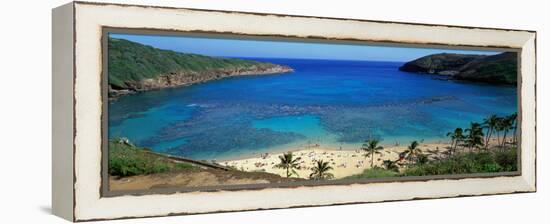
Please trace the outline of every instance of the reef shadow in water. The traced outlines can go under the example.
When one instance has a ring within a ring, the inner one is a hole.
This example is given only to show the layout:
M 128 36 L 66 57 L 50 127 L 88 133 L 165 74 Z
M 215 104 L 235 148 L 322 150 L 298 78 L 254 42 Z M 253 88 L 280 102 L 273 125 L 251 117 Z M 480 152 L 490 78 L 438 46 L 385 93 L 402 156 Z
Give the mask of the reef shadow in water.
M 386 104 L 354 106 L 332 105 L 328 106 L 312 105 L 264 104 L 241 102 L 209 102 L 201 103 L 202 107 L 188 120 L 174 123 L 165 127 L 155 136 L 141 143 L 149 147 L 168 141 L 186 140 L 184 144 L 180 144 L 164 150 L 166 153 L 203 159 L 220 157 L 244 150 L 253 151 L 259 149 L 272 147 L 306 139 L 304 135 L 298 133 L 274 131 L 266 128 L 255 128 L 251 126 L 253 120 L 284 116 L 314 115 L 320 118 L 320 124 L 325 130 L 336 135 L 339 143 L 355 143 L 374 138 L 383 140 L 381 136 L 392 135 L 410 135 L 424 132 L 423 127 L 427 126 L 442 133 L 446 130 L 439 121 L 420 109 L 423 105 L 458 100 L 454 97 L 446 96 L 419 99 L 405 102 L 397 102 Z M 421 127 L 411 126 L 411 122 L 425 124 Z M 408 133 L 403 133 L 403 126 L 407 126 Z M 387 124 L 388 119 L 393 121 Z
M 248 150 L 252 151 L 259 148 L 267 148 L 293 142 L 299 140 L 306 139 L 303 135 L 290 132 L 279 132 L 264 128 L 257 129 L 251 126 L 253 118 L 244 108 L 237 106 L 230 107 L 218 105 L 211 105 L 198 111 L 194 117 L 188 120 L 174 123 L 165 127 L 154 137 L 143 142 L 144 145 L 151 146 L 167 141 L 175 141 L 178 139 L 186 139 L 185 143 L 164 150 L 166 153 L 200 159 L 206 159 L 219 157 L 225 155 L 230 155 L 235 152 L 244 151 Z

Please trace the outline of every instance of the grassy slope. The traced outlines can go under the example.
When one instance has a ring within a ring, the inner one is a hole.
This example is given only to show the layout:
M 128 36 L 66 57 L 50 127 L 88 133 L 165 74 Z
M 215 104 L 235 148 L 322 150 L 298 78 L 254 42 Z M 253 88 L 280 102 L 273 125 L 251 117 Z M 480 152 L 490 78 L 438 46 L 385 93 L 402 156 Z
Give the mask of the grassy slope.
M 287 182 L 303 181 L 305 179 L 295 178 L 285 178 L 275 174 L 260 172 L 248 172 L 228 169 L 230 170 L 217 169 L 196 164 L 192 164 L 173 160 L 168 157 L 162 155 L 149 153 L 149 149 L 137 147 L 117 140 L 111 140 L 109 143 L 109 188 L 112 190 L 137 190 L 159 188 L 190 187 L 244 184 L 280 183 Z
M 147 149 L 141 148 L 128 144 L 114 140 L 109 142 L 109 174 L 115 176 L 127 176 L 158 173 L 174 171 L 189 170 L 198 169 L 195 166 L 187 163 L 173 161 L 161 156 L 149 153 Z
M 377 167 L 370 169 L 365 169 L 363 173 L 346 177 L 342 179 L 354 179 L 377 178 L 387 177 L 408 176 L 446 175 L 461 174 L 479 173 L 500 172 L 517 171 L 517 148 L 511 148 L 503 151 L 483 152 L 473 152 L 461 153 L 447 159 L 441 160 L 431 161 L 425 164 L 421 164 L 413 165 L 400 173 Z
M 265 63 L 247 60 L 211 57 L 194 54 L 189 54 L 166 50 L 159 49 L 122 39 L 109 38 L 108 45 L 109 49 L 109 53 L 108 57 L 109 61 L 108 69 L 109 73 L 109 84 L 119 88 L 127 88 L 125 81 L 132 81 L 136 82 L 145 79 L 154 78 L 160 75 L 175 73 L 188 73 L 190 74 L 213 70 L 228 69 L 232 70 L 249 68 L 253 66 L 264 65 L 272 65 L 269 63 Z

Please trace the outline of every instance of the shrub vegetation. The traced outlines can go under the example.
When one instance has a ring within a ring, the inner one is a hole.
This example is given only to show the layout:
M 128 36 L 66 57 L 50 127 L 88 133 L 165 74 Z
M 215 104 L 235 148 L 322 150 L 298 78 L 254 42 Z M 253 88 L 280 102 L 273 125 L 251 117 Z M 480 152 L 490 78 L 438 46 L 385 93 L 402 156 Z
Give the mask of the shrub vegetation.
M 383 161 L 384 168 L 373 166 L 373 162 L 371 159 L 371 169 L 365 169 L 363 173 L 346 177 L 343 179 L 352 179 L 375 178 L 398 176 L 412 176 L 445 175 L 481 173 L 509 172 L 518 170 L 517 137 L 517 113 L 510 114 L 512 115 L 500 117 L 496 115 L 491 115 L 483 121 L 483 123 L 472 122 L 467 129 L 457 128 L 452 132 L 450 132 L 446 135 L 451 138 L 451 144 L 447 152 L 442 153 L 437 150 L 427 150 L 427 154 L 420 149 L 417 141 L 412 141 L 405 151 L 400 154 L 398 159 L 394 161 L 390 160 Z M 496 135 L 496 144 L 491 142 L 491 137 Z M 507 138 L 507 134 L 511 134 L 511 138 Z
M 109 157 L 108 166 L 110 175 L 122 177 L 128 176 L 149 174 L 174 171 L 187 170 L 193 170 L 198 168 L 187 163 L 173 161 L 161 156 L 150 153 L 148 149 L 137 147 L 126 141 L 116 139 L 109 142 Z
M 404 171 L 401 175 L 406 176 L 416 176 L 457 174 L 478 173 L 517 171 L 517 151 L 515 147 L 504 150 L 492 152 L 480 151 L 482 152 L 469 152 L 457 154 L 447 159 L 431 161 L 424 164 L 419 164 L 412 166 Z

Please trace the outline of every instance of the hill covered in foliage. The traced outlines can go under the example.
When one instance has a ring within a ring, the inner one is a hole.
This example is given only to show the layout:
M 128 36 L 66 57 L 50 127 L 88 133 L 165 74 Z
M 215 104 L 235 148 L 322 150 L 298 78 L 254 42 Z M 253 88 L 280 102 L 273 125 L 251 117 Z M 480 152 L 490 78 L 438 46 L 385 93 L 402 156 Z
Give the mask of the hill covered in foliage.
M 428 55 L 406 63 L 398 69 L 408 72 L 434 74 L 446 76 L 452 79 L 499 84 L 517 84 L 517 74 L 518 68 L 517 53 L 513 52 L 506 52 L 494 55 L 478 55 L 456 54 L 451 54 L 447 53 Z
M 108 73 L 109 95 L 114 96 L 140 91 L 185 85 L 233 76 L 271 74 L 292 72 L 292 69 L 287 66 L 249 60 L 231 58 L 213 57 L 195 54 L 183 53 L 167 50 L 160 49 L 123 39 L 109 38 L 108 45 Z

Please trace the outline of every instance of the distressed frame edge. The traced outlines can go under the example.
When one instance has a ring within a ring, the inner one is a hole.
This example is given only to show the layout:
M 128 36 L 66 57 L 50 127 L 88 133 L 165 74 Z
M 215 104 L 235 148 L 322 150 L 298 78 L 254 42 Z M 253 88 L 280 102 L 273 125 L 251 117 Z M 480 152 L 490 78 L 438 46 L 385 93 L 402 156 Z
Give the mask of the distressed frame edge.
M 538 117 L 537 108 L 537 32 L 532 32 L 529 40 L 524 43 L 521 51 L 522 57 L 520 69 L 522 74 L 521 82 L 518 88 L 519 88 L 521 97 L 518 105 L 520 106 L 520 135 L 519 140 L 521 144 L 521 151 L 520 166 L 522 170 L 522 177 L 524 178 L 525 183 L 531 187 L 530 192 L 537 192 L 537 150 L 538 146 L 537 141 L 537 115 Z M 532 102 L 532 108 L 527 106 L 527 109 L 532 110 L 524 114 L 524 103 L 528 104 Z M 531 138 L 527 141 L 523 141 L 525 130 L 527 134 L 532 134 Z M 532 116 L 532 122 L 524 122 L 524 115 Z M 523 146 L 524 143 L 528 144 L 532 142 L 532 148 Z M 526 167 L 530 173 L 524 173 L 523 171 Z M 524 84 L 524 81 L 533 81 L 530 83 Z M 527 92 L 528 88 L 532 88 L 532 92 Z
M 86 5 L 109 6 L 137 7 L 142 8 L 165 9 L 188 10 L 192 11 L 211 12 L 235 14 L 252 15 L 266 16 L 287 17 L 304 18 L 319 19 L 336 20 L 347 21 L 370 22 L 388 24 L 395 24 L 412 25 L 432 27 L 435 26 L 439 27 L 456 28 L 472 29 L 495 30 L 506 31 L 527 32 L 536 33 L 536 30 L 522 29 L 513 29 L 494 27 L 482 27 L 470 26 L 456 25 L 438 24 L 415 22 L 390 21 L 380 20 L 363 19 L 351 18 L 334 17 L 320 16 L 313 16 L 294 14 L 268 13 L 248 11 L 237 11 L 213 9 L 201 8 L 180 7 L 160 6 L 156 5 L 136 4 L 115 3 L 109 2 L 77 1 L 79 0 L 75 1 L 72 3 Z
M 73 221 L 85 221 L 114 219 L 125 218 L 149 217 L 153 217 L 171 215 L 175 215 L 204 214 L 202 213 L 177 213 L 179 214 L 172 213 L 163 215 L 143 216 L 127 216 L 116 218 L 112 218 L 100 219 L 102 218 L 95 219 L 91 218 L 87 219 L 80 219 L 73 213 L 74 217 Z M 535 165 L 535 171 L 533 183 L 532 188 L 524 191 L 519 191 L 503 193 L 496 193 L 499 194 L 517 193 L 528 192 L 536 192 L 536 164 Z M 314 205 L 292 206 L 288 208 L 299 207 L 312 207 L 334 205 L 345 204 L 368 203 L 374 203 L 367 201 L 366 202 L 346 203 L 340 203 L 321 205 Z M 226 212 L 239 211 L 262 210 L 266 209 L 244 209 L 242 210 L 225 210 L 221 211 L 205 212 L 208 213 Z M 535 71 L 534 76 L 536 79 L 536 37 L 534 40 L 535 44 L 534 50 L 535 54 L 533 58 L 534 59 Z M 479 194 L 477 195 L 471 195 L 449 196 L 450 197 L 465 197 L 469 196 L 490 195 L 497 195 L 495 194 Z M 535 131 L 535 143 L 534 141 L 535 147 L 534 152 L 536 155 L 536 128 Z M 526 31 L 536 35 L 536 31 Z M 529 185 L 529 180 L 524 179 L 525 183 Z M 414 198 L 412 199 L 402 199 L 405 200 L 417 200 Z M 402 201 L 400 200 L 386 200 L 389 201 Z M 154 6 L 150 6 L 147 8 L 155 8 Z M 534 101 L 536 107 L 536 98 L 532 101 Z M 448 198 L 446 197 L 434 197 L 437 198 Z M 419 198 L 422 199 L 432 199 L 430 198 Z M 267 208 L 270 209 L 280 209 L 278 208 Z M 535 119 L 536 117 L 536 108 L 535 110 Z M 88 3 L 84 3 L 82 4 L 89 5 Z M 380 201 L 375 202 L 384 202 L 384 200 Z M 400 22 L 399 22 L 399 24 L 405 24 Z M 74 65 L 76 68 L 76 61 Z M 535 96 L 536 94 L 536 87 L 535 89 Z M 76 170 L 75 172 L 75 179 L 76 177 Z M 249 13 L 242 13 L 245 14 L 251 14 Z M 533 161 L 536 163 L 536 159 Z M 467 28 L 472 28 L 471 26 Z M 524 29 L 520 31 L 525 31 Z M 536 81 L 534 84 L 536 85 Z M 76 32 L 76 30 L 73 31 Z
M 57 216 L 70 221 L 76 221 L 75 211 L 74 213 L 75 204 L 74 183 L 74 133 L 74 64 L 74 36 L 75 26 L 74 21 L 75 3 L 71 2 L 52 9 L 51 13 L 52 31 L 51 35 L 52 51 L 52 73 L 51 77 L 52 93 L 52 158 L 51 156 L 52 165 L 51 170 L 52 174 L 51 193 L 52 213 Z
M 474 197 L 493 196 L 534 193 L 537 191 L 524 190 L 526 191 L 517 191 L 501 193 L 493 194 L 464 195 L 440 197 L 417 197 L 409 199 L 395 200 L 367 201 L 361 201 L 346 203 L 339 203 L 316 205 L 308 205 L 294 206 L 284 207 L 262 208 L 253 209 L 233 210 L 221 210 L 209 212 L 199 213 L 188 213 L 184 212 L 172 213 L 156 215 L 134 216 L 123 216 L 115 218 L 101 218 L 85 219 L 79 220 L 77 219 L 73 222 L 85 222 L 102 221 L 119 220 L 123 220 L 141 218 L 158 218 L 163 217 L 182 216 L 203 215 L 212 214 L 229 213 L 244 212 L 261 211 L 278 210 L 289 209 L 310 208 L 351 205 L 373 204 L 398 202 L 409 201 L 439 200 L 458 198 L 467 198 Z

